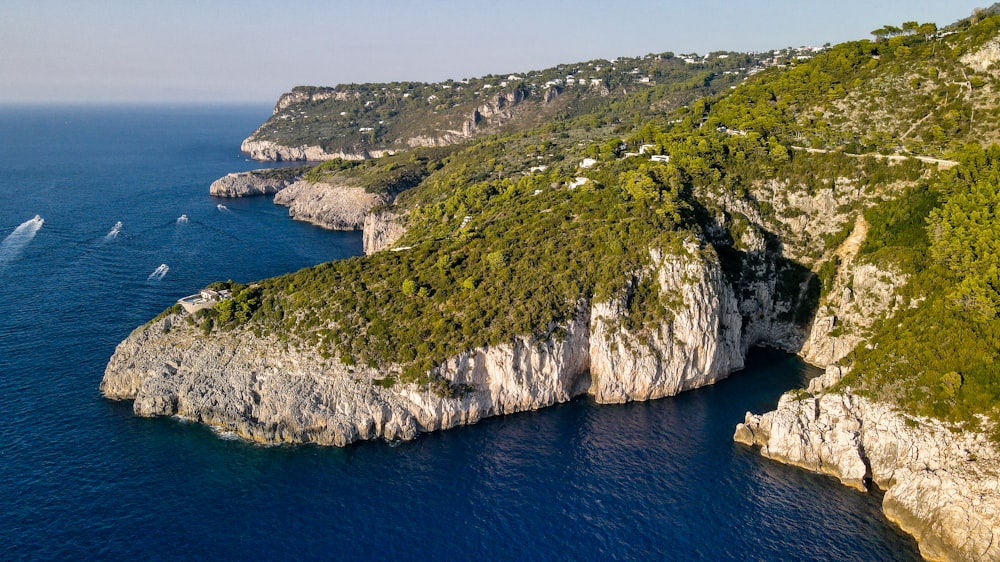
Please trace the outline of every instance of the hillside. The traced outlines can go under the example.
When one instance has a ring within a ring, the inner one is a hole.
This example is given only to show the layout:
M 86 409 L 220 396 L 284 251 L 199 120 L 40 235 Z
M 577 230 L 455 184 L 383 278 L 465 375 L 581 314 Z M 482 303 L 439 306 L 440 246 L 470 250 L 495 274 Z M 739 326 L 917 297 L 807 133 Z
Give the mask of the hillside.
M 491 134 L 534 129 L 541 126 L 562 127 L 576 118 L 585 117 L 587 127 L 608 124 L 632 124 L 663 110 L 680 106 L 696 98 L 721 91 L 742 80 L 747 74 L 788 57 L 781 52 L 766 63 L 763 56 L 721 52 L 708 55 L 679 57 L 671 53 L 562 65 L 545 70 L 433 83 L 346 84 L 333 87 L 300 86 L 279 98 L 272 117 L 243 142 L 243 150 L 258 160 L 325 160 L 333 158 L 362 158 L 415 147 L 448 145 Z
M 358 439 L 401 438 L 588 395 L 602 404 L 657 398 L 713 382 L 742 367 L 747 348 L 761 344 L 795 352 L 828 370 L 807 389 L 784 397 L 777 412 L 749 416 L 736 435 L 769 456 L 837 476 L 862 489 L 873 482 L 887 489 L 886 512 L 919 538 L 927 556 L 949 559 L 999 558 L 997 487 L 1000 385 L 994 365 L 1000 345 L 1000 233 L 994 211 L 1000 199 L 1000 148 L 988 146 L 1000 136 L 1000 16 L 984 13 L 942 29 L 912 22 L 879 30 L 876 37 L 785 60 L 750 75 L 752 59 L 730 56 L 689 63 L 672 56 L 623 59 L 449 85 L 381 85 L 299 90 L 284 97 L 252 141 L 317 148 L 343 156 L 311 168 L 300 183 L 342 185 L 382 198 L 364 216 L 367 255 L 232 288 L 234 297 L 194 317 L 172 308 L 128 338 L 110 362 L 101 390 L 109 397 L 134 399 L 137 414 L 181 415 L 230 429 L 252 440 L 345 445 Z M 500 107 L 466 134 L 444 136 L 485 104 Z M 597 83 L 538 86 L 559 76 L 591 74 Z M 694 83 L 652 84 L 671 71 L 700 76 Z M 715 72 L 731 63 L 745 69 L 745 75 Z M 385 157 L 359 162 L 349 159 L 382 152 Z M 711 94 L 680 107 L 686 96 Z

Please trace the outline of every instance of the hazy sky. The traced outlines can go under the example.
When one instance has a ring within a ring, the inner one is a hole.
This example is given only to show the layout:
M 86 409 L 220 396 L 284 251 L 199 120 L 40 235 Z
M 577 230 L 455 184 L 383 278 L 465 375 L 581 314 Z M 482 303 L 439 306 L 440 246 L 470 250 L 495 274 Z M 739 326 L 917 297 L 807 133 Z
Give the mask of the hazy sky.
M 687 0 L 634 0 L 623 2 L 584 0 L 418 0 L 331 1 L 306 0 L 5 0 L 0 11 L 0 102 L 271 102 L 295 85 L 404 80 L 434 81 L 539 69 L 562 63 L 673 51 L 757 50 L 868 38 L 872 29 L 911 20 L 945 25 L 970 14 L 975 7 L 988 5 L 993 0 Z

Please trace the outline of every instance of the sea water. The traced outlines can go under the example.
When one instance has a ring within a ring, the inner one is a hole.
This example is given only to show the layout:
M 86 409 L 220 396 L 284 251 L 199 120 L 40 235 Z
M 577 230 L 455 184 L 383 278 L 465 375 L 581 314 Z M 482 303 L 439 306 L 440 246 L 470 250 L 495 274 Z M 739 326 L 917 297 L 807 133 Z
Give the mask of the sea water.
M 0 559 L 216 560 L 353 559 L 470 560 L 916 560 L 916 543 L 882 518 L 878 496 L 847 489 L 833 479 L 771 462 L 730 439 L 745 411 L 772 408 L 778 396 L 816 373 L 791 356 L 773 352 L 754 352 L 747 370 L 711 387 L 648 403 L 601 407 L 585 399 L 536 412 L 506 416 L 400 443 L 371 442 L 340 449 L 307 446 L 258 447 L 173 418 L 135 418 L 128 403 L 108 402 L 97 392 L 104 368 L 118 341 L 176 300 L 216 280 L 250 281 L 361 253 L 361 234 L 330 232 L 292 221 L 266 198 L 224 200 L 208 197 L 208 184 L 226 173 L 260 167 L 238 153 L 239 142 L 270 114 L 269 107 L 0 107 L 0 422 Z

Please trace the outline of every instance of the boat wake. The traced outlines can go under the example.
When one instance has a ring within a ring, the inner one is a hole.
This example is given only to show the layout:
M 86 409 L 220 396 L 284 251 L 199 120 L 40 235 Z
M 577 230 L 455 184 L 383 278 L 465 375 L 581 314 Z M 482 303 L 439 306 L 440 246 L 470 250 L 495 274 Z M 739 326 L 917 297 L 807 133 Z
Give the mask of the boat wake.
M 165 277 L 169 270 L 169 266 L 166 264 L 161 264 L 150 274 L 147 280 L 161 280 Z
M 116 238 L 120 232 L 123 225 L 122 221 L 118 221 L 108 233 L 105 237 L 105 241 L 109 241 Z
M 19 256 L 25 247 L 30 243 L 44 223 L 44 219 L 37 215 L 35 217 L 21 224 L 0 243 L 0 270 Z

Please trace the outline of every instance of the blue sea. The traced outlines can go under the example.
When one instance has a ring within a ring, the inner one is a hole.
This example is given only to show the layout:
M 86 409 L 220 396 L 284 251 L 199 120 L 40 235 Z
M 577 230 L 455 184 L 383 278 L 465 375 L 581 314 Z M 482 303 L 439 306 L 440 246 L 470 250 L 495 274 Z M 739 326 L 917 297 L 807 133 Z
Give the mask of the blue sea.
M 143 419 L 132 416 L 130 403 L 108 402 L 97 392 L 104 368 L 118 341 L 177 299 L 217 280 L 249 281 L 361 253 L 361 234 L 329 232 L 292 220 L 268 199 L 220 200 L 208 196 L 208 184 L 225 173 L 261 167 L 239 154 L 239 142 L 270 114 L 269 107 L 6 107 L 0 115 L 0 559 L 125 560 L 918 560 L 916 544 L 882 517 L 878 495 L 855 492 L 830 478 L 774 463 L 730 440 L 745 411 L 771 408 L 781 393 L 817 374 L 793 356 L 769 351 L 753 352 L 748 368 L 715 386 L 648 403 L 601 407 L 585 399 L 540 411 L 502 417 L 400 443 L 371 442 L 340 449 L 305 446 L 262 447 L 222 437 L 201 426 L 167 418 Z

